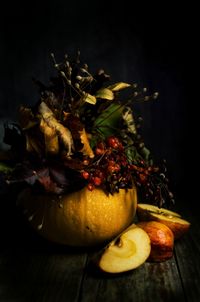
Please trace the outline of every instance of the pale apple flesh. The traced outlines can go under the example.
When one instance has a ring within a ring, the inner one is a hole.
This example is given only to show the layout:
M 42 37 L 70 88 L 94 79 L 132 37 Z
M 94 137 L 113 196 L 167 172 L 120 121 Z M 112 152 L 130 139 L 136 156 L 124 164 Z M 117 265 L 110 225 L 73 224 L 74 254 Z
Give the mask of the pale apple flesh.
M 136 268 L 143 264 L 146 261 L 150 254 L 151 248 L 150 238 L 146 232 L 134 224 L 133 224 L 128 228 L 116 238 L 108 244 L 108 245 L 103 251 L 100 256 L 98 263 L 99 268 L 104 272 L 113 273 L 119 273 L 131 270 Z
M 160 222 L 164 224 L 169 227 L 172 231 L 174 235 L 174 238 L 177 239 L 181 237 L 188 231 L 190 227 L 190 223 L 186 220 L 181 218 L 181 215 L 177 213 L 164 208 L 160 208 L 152 205 L 146 204 L 138 204 L 137 207 L 137 216 L 139 221 L 152 221 L 152 220 Z
M 139 223 L 136 225 L 140 227 L 145 231 L 146 231 L 150 238 L 151 242 L 151 250 L 150 255 L 147 261 L 160 262 L 170 259 L 173 255 L 174 241 L 174 237 L 173 233 L 170 228 L 169 229 L 166 225 L 156 221 L 144 221 Z
M 154 214 L 162 215 L 166 217 L 172 218 L 173 217 L 180 217 L 181 219 L 181 215 L 179 213 L 169 210 L 165 208 L 159 208 L 158 206 L 147 204 L 139 203 L 137 208 L 138 214 L 138 215 L 148 216 L 153 213 Z

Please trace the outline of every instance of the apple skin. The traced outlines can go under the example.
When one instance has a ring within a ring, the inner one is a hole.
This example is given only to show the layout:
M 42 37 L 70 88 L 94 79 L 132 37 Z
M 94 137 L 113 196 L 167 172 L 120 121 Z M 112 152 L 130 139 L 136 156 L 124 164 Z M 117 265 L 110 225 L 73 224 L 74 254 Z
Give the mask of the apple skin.
M 148 235 L 150 239 L 151 243 L 151 251 L 149 256 L 148 261 L 153 262 L 161 262 L 165 261 L 169 259 L 173 256 L 174 241 L 174 237 L 173 233 L 170 228 L 163 224 L 159 222 L 155 221 L 144 221 L 138 223 L 137 226 L 142 228 Z
M 101 250 L 98 254 L 93 260 L 93 261 L 98 267 L 101 271 L 105 273 L 109 273 L 113 274 L 126 272 L 134 269 L 138 267 L 144 263 L 148 258 L 150 254 L 151 248 L 151 244 L 150 239 L 148 235 L 145 231 L 138 227 L 134 224 L 132 224 L 118 236 L 111 241 L 105 248 Z
M 174 239 L 176 240 L 180 238 L 186 233 L 187 233 L 190 227 L 190 223 L 186 220 L 181 218 L 181 215 L 175 212 L 167 210 L 168 209 L 162 208 L 158 208 L 158 207 L 146 204 L 138 204 L 137 207 L 137 216 L 139 221 L 157 221 L 169 227 L 172 231 L 174 235 Z

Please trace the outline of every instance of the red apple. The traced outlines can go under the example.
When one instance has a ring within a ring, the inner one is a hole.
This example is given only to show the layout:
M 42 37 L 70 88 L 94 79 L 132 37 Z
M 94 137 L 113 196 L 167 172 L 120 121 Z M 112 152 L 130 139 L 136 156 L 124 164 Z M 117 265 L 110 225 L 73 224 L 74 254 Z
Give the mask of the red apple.
M 143 229 L 149 236 L 151 243 L 151 250 L 150 255 L 148 259 L 149 261 L 158 262 L 164 261 L 171 258 L 173 255 L 174 241 L 174 237 L 173 233 L 170 228 L 163 224 L 159 222 L 155 221 L 147 221 L 145 222 L 138 222 L 137 226 Z

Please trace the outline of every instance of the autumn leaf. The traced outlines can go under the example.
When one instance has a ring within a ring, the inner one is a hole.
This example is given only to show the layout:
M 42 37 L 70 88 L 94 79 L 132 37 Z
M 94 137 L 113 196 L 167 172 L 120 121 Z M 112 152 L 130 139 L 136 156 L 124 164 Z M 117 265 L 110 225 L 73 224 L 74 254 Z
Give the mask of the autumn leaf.
M 88 93 L 85 93 L 84 95 L 84 99 L 83 97 L 84 102 L 94 105 L 96 104 L 96 97 Z
M 113 90 L 111 90 L 107 88 L 103 88 L 99 90 L 98 90 L 95 95 L 97 99 L 98 98 L 109 100 L 113 100 L 114 99 L 114 95 L 112 91 Z
M 131 86 L 130 84 L 123 82 L 118 82 L 114 84 L 107 87 L 109 89 L 114 92 L 116 92 L 122 90 Z
M 127 130 L 131 133 L 136 134 L 137 130 L 136 132 L 135 120 L 134 122 L 133 112 L 130 107 L 125 107 L 125 109 L 122 115 L 122 117 L 124 121 L 127 126 Z
M 44 120 L 50 128 L 55 129 L 56 132 L 59 136 L 63 143 L 67 149 L 67 154 L 69 157 L 72 153 L 73 145 L 73 141 L 72 136 L 70 131 L 60 123 L 58 121 L 55 117 L 53 113 L 50 108 L 49 108 L 45 102 L 41 102 L 41 103 L 38 108 L 39 112 Z
M 91 158 L 95 157 L 94 156 L 93 150 L 91 149 L 87 135 L 85 130 L 83 127 L 83 130 L 79 132 L 80 134 L 80 138 L 83 145 L 83 147 L 81 151 L 84 154 L 82 155 L 86 155 L 90 157 Z
M 19 110 L 19 120 L 20 126 L 21 126 L 23 130 L 27 130 L 37 125 L 38 121 L 37 120 L 34 116 L 32 111 L 31 108 L 26 107 L 22 106 L 21 106 Z
M 55 129 L 52 128 L 48 126 L 46 122 L 45 122 L 43 118 L 42 118 L 40 122 L 40 129 L 43 133 L 44 135 L 46 153 L 48 154 L 49 153 L 54 154 L 58 154 L 59 150 L 59 144 L 58 137 L 56 133 Z

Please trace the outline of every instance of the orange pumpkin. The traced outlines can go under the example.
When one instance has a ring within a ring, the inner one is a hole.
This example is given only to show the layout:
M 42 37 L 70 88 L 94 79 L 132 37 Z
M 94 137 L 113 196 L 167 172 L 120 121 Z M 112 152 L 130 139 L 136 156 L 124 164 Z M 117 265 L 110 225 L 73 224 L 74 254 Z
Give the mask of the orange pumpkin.
M 132 223 L 135 215 L 137 204 L 137 195 L 136 188 L 128 189 L 120 189 L 118 193 L 111 194 L 107 194 L 102 190 L 97 188 L 90 192 L 86 187 L 81 190 L 73 193 L 61 196 L 49 195 L 34 195 L 30 189 L 28 189 L 22 192 L 19 197 L 18 201 L 22 205 L 33 228 L 39 232 L 42 236 L 51 241 L 72 246 L 92 246 L 100 244 L 110 240 L 116 236 Z

